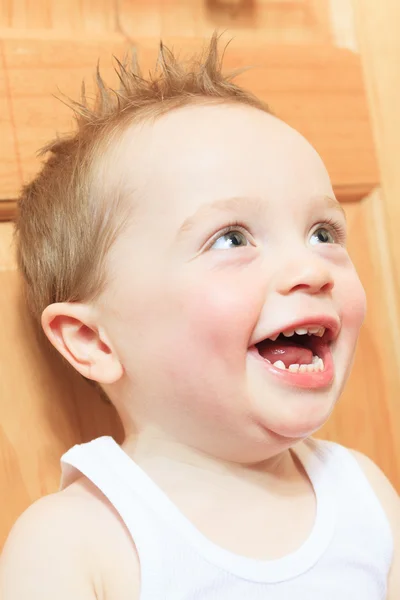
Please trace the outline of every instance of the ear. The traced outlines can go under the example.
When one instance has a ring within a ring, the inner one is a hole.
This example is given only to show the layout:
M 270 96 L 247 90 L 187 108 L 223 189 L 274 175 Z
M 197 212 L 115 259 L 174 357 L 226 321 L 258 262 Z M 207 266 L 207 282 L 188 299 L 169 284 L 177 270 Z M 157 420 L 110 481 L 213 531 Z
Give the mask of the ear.
M 85 377 L 106 384 L 113 383 L 120 379 L 124 371 L 122 366 L 105 333 L 95 324 L 93 309 L 86 304 L 62 302 L 49 305 L 42 313 L 41 322 L 44 332 L 52 344 L 77 371 Z

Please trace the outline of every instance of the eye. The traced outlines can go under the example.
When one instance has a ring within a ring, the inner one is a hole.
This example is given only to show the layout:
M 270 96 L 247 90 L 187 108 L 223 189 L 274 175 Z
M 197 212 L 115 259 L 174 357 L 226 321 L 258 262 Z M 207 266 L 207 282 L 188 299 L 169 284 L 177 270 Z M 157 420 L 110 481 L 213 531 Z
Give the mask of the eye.
M 210 249 L 222 250 L 226 250 L 231 248 L 244 247 L 250 245 L 248 240 L 243 232 L 236 229 L 230 229 L 221 234 L 213 243 L 210 247 Z
M 331 231 L 324 227 L 320 227 L 315 231 L 314 231 L 312 235 L 310 240 L 312 244 L 320 244 L 318 243 L 327 244 L 332 244 L 336 242 L 336 241 Z
M 335 222 L 330 223 L 320 224 L 313 232 L 311 236 L 310 241 L 312 245 L 327 244 L 345 244 L 346 233 L 344 228 L 342 224 Z

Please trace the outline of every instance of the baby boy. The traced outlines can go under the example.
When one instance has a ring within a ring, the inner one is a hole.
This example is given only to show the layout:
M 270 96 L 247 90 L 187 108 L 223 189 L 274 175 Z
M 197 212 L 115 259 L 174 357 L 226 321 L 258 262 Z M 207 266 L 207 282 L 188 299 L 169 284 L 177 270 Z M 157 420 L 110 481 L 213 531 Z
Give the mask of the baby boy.
M 400 508 L 397 494 L 377 467 L 366 457 L 334 443 L 317 441 L 310 436 L 328 420 L 348 377 L 365 308 L 364 291 L 346 249 L 346 220 L 320 156 L 300 134 L 272 114 L 263 102 L 222 75 L 215 35 L 203 57 L 184 64 L 162 46 L 158 73 L 146 80 L 135 67 L 119 65 L 120 89 L 112 92 L 99 78 L 96 105 L 75 104 L 78 132 L 45 148 L 51 153 L 42 171 L 21 195 L 16 232 L 19 265 L 26 281 L 29 306 L 53 346 L 85 378 L 96 383 L 114 405 L 124 426 L 125 438 L 122 447 L 108 436 L 74 447 L 62 457 L 62 490 L 33 504 L 16 523 L 4 548 L 0 579 L 1 600 L 293 600 L 398 600 L 400 596 Z

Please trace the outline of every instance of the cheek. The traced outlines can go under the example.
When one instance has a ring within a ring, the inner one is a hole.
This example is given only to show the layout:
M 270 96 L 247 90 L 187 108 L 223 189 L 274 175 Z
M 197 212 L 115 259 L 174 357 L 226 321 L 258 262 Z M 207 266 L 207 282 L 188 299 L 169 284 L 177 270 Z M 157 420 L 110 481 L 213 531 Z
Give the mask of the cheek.
M 264 294 L 254 285 L 254 281 L 247 281 L 248 277 L 228 277 L 215 275 L 205 282 L 189 292 L 184 310 L 185 317 L 188 325 L 196 335 L 197 339 L 202 339 L 208 343 L 213 351 L 224 352 L 238 350 L 242 355 L 247 346 L 253 329 L 257 323 L 264 300 Z
M 354 270 L 346 280 L 343 290 L 341 300 L 342 318 L 343 324 L 346 328 L 351 329 L 357 336 L 366 314 L 366 296 L 365 291 L 357 274 Z

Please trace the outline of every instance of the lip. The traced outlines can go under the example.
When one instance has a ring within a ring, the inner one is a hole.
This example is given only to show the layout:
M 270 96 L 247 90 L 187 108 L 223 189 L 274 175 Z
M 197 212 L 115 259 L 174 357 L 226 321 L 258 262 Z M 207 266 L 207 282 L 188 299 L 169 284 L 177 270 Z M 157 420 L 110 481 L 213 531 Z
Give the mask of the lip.
M 336 340 L 340 331 L 340 321 L 336 318 L 325 315 L 320 315 L 302 319 L 291 323 L 286 324 L 272 332 L 271 332 L 252 343 L 254 346 L 266 339 L 274 336 L 284 331 L 297 329 L 303 327 L 321 326 L 325 327 L 326 331 L 323 337 L 323 340 L 330 343 Z
M 318 344 L 317 353 L 324 363 L 324 371 L 305 373 L 296 373 L 281 369 L 268 362 L 260 355 L 256 346 L 249 347 L 248 353 L 261 363 L 267 371 L 281 382 L 291 386 L 306 389 L 322 389 L 330 386 L 334 378 L 334 365 L 331 351 L 329 345 L 325 343 Z

